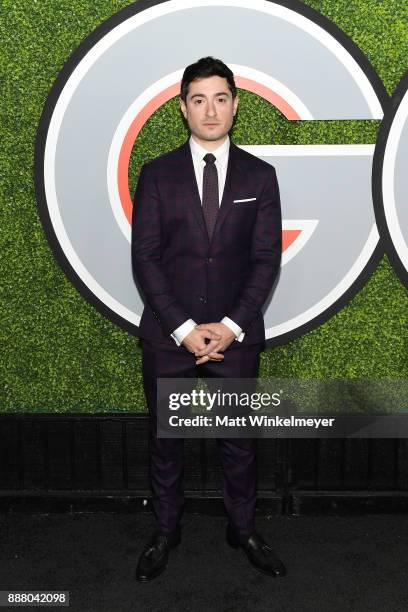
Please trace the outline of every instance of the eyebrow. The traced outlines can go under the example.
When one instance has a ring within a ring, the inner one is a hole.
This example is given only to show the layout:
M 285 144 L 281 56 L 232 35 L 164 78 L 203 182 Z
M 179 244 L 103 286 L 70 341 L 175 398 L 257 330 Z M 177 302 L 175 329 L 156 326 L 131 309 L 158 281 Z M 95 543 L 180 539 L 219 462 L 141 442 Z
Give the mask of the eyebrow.
M 206 95 L 201 93 L 196 93 L 191 96 L 191 100 L 192 99 L 196 97 L 206 97 Z M 228 92 L 222 91 L 224 92 L 219 92 L 213 95 L 216 97 L 219 96 L 224 95 L 228 96 L 229 92 Z

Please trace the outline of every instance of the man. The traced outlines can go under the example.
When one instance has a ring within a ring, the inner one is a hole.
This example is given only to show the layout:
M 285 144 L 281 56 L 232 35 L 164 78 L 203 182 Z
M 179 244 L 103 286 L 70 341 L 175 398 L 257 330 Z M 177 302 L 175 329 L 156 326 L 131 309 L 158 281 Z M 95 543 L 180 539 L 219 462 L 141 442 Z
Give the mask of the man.
M 208 56 L 185 68 L 181 84 L 180 107 L 191 133 L 189 140 L 179 148 L 143 165 L 135 194 L 132 227 L 132 259 L 135 275 L 145 296 L 146 304 L 140 324 L 140 336 L 143 341 L 143 367 L 144 387 L 150 414 L 150 473 L 157 528 L 139 560 L 136 576 L 141 581 L 152 580 L 166 568 L 170 550 L 180 542 L 180 521 L 184 502 L 183 487 L 183 439 L 158 438 L 156 430 L 157 408 L 156 378 L 194 378 L 198 375 L 209 378 L 256 378 L 258 370 L 260 350 L 264 347 L 265 333 L 261 309 L 272 289 L 280 266 L 281 248 L 281 215 L 278 185 L 274 168 L 230 143 L 229 134 L 239 102 L 232 72 L 224 63 Z M 286 568 L 255 529 L 256 473 L 255 439 L 217 439 L 224 475 L 224 501 L 229 519 L 226 536 L 230 545 L 244 550 L 250 562 L 256 569 L 272 576 L 283 576 Z

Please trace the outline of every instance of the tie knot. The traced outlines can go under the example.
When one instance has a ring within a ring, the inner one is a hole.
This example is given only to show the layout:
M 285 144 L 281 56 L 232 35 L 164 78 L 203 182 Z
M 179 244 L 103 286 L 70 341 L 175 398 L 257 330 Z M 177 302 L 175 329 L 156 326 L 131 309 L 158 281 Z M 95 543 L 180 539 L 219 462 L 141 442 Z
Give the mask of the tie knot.
M 207 153 L 203 158 L 206 163 L 210 163 L 210 164 L 215 162 L 216 161 L 216 157 L 211 153 Z

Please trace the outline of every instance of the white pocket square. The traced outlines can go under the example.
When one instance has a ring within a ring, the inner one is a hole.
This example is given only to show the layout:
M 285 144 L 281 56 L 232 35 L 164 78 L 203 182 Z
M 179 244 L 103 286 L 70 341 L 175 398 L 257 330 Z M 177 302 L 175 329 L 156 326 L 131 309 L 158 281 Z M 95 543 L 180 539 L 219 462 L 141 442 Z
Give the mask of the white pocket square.
M 256 201 L 257 198 L 255 197 L 251 197 L 253 198 L 239 199 L 233 200 L 233 203 L 242 203 L 247 202 Z

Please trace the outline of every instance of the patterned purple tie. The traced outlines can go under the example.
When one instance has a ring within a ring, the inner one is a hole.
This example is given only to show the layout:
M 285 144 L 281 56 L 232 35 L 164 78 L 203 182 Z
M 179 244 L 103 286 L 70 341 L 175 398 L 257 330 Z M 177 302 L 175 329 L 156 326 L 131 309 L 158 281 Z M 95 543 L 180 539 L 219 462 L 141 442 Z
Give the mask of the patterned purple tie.
M 219 208 L 218 172 L 215 164 L 216 158 L 212 153 L 207 153 L 203 158 L 206 163 L 203 173 L 202 209 L 206 224 L 210 241 L 211 240 Z

